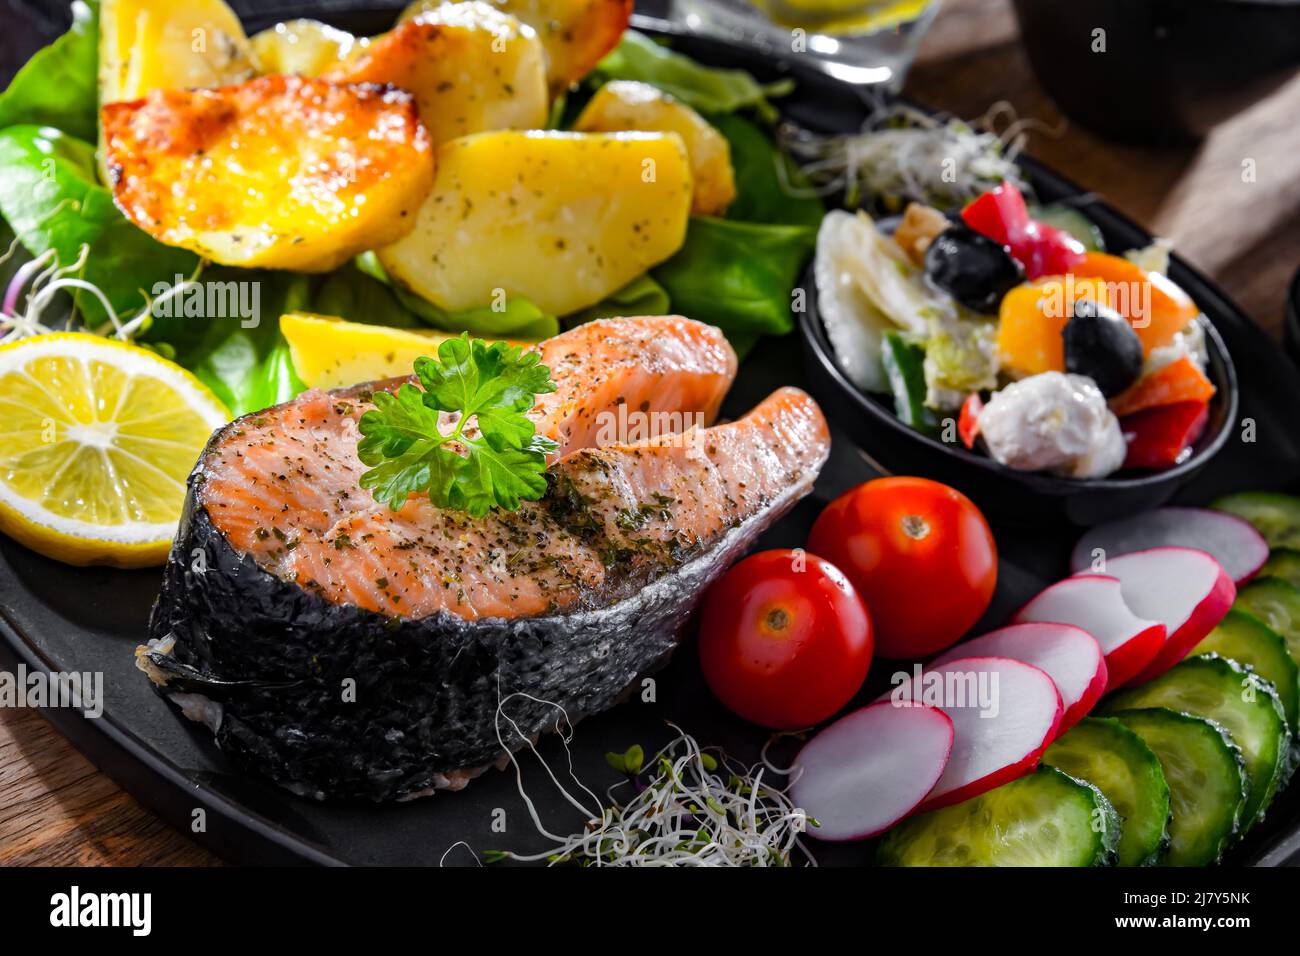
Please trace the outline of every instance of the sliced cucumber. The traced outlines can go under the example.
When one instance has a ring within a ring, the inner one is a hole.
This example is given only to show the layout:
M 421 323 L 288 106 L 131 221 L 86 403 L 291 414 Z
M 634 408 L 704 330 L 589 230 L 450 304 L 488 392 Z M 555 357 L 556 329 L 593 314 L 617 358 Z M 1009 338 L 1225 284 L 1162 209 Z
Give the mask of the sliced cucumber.
M 1065 231 L 1078 241 L 1089 251 L 1105 251 L 1104 237 L 1099 227 L 1076 208 L 1061 204 L 1051 204 L 1043 206 L 1030 208 L 1030 215 L 1032 219 Z
M 1216 862 L 1237 833 L 1249 786 L 1241 751 L 1222 728 L 1208 720 L 1162 708 L 1119 711 L 1114 717 L 1138 735 L 1158 757 L 1171 795 L 1170 843 L 1162 863 L 1173 866 L 1203 866 Z
M 1216 654 L 1250 668 L 1273 685 L 1277 693 L 1290 728 L 1295 732 L 1300 711 L 1300 669 L 1289 653 L 1283 638 L 1254 616 L 1242 610 L 1234 609 L 1228 612 L 1218 626 L 1191 651 L 1191 655 Z
M 1285 547 L 1272 550 L 1268 559 L 1258 572 L 1258 578 L 1271 577 L 1280 578 L 1295 587 L 1300 588 L 1300 550 Z
M 1043 756 L 1043 762 L 1098 787 L 1113 805 L 1122 822 L 1122 832 L 1117 848 L 1117 863 L 1121 866 L 1141 866 L 1155 863 L 1167 844 L 1170 813 L 1170 792 L 1157 757 L 1138 735 L 1115 719 L 1087 717 L 1051 745 Z
M 1213 502 L 1213 508 L 1235 514 L 1250 522 L 1264 537 L 1271 548 L 1300 548 L 1300 498 L 1277 492 L 1255 491 L 1228 495 Z
M 889 832 L 879 846 L 877 858 L 881 865 L 914 867 L 1025 866 L 1091 866 L 1112 864 L 1121 831 L 1118 815 L 1100 790 L 1046 765 L 1035 772 L 961 803 L 911 818 Z
M 1107 704 L 1107 714 L 1122 710 L 1162 707 L 1210 719 L 1223 727 L 1242 750 L 1250 783 L 1249 795 L 1242 819 L 1243 833 L 1262 817 L 1289 765 L 1290 733 L 1276 693 L 1268 682 L 1223 657 L 1207 656 L 1186 659 L 1162 675 L 1138 687 L 1122 690 L 1111 696 Z
M 1239 590 L 1233 606 L 1252 615 L 1277 633 L 1283 638 L 1294 661 L 1300 666 L 1300 589 L 1275 576 L 1255 579 Z

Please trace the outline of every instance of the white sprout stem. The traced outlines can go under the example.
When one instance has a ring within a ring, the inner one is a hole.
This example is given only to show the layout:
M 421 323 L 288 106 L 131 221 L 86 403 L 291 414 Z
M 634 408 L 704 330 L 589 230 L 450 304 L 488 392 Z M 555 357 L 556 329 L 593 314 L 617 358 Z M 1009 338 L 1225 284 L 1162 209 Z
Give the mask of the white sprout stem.
M 29 277 L 43 268 L 50 259 L 56 255 L 55 250 L 51 249 L 19 267 L 12 278 L 5 292 L 3 307 L 3 311 L 6 317 L 14 317 L 18 314 L 14 310 L 21 291 L 28 281 Z
M 115 313 L 103 292 L 94 284 L 78 278 L 63 277 L 49 283 L 38 293 L 30 299 L 26 316 L 29 322 L 37 323 L 42 312 L 59 290 L 67 288 L 79 289 L 87 292 L 96 298 L 112 320 L 113 324 L 120 329 L 120 324 Z
M 583 831 L 567 836 L 555 836 L 541 825 L 531 800 L 523 790 L 518 764 L 512 759 L 520 792 L 540 833 L 555 845 L 539 854 L 502 854 L 517 861 L 580 862 L 595 866 L 759 866 L 788 865 L 792 853 L 798 851 L 810 865 L 816 863 L 799 837 L 806 820 L 782 789 L 764 783 L 765 767 L 745 768 L 723 756 L 712 758 L 716 771 L 708 770 L 699 742 L 670 723 L 677 736 L 653 756 L 642 773 L 650 782 L 623 805 L 613 805 L 589 816 Z M 568 739 L 562 736 L 573 774 Z M 514 727 L 514 722 L 501 712 L 501 717 Z M 549 778 L 560 787 L 553 772 Z
M 194 279 L 190 278 L 170 288 L 155 300 L 146 295 L 146 305 L 135 317 L 118 327 L 116 335 L 119 339 L 127 339 L 136 333 L 144 324 L 158 307 L 192 288 L 198 288 L 201 284 Z

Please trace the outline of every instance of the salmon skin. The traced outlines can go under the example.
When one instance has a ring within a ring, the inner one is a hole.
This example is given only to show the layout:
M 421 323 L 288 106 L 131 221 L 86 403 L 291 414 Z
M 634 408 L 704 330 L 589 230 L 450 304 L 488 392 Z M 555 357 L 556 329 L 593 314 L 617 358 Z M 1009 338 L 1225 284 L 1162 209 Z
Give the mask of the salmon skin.
M 357 486 L 356 422 L 378 385 L 304 396 L 234 422 L 215 433 L 189 480 L 185 510 L 138 664 L 186 714 L 213 727 L 219 746 L 239 764 L 306 796 L 322 799 L 401 799 L 461 786 L 530 736 L 555 727 L 556 704 L 573 720 L 608 709 L 646 675 L 666 663 L 701 592 L 809 490 L 830 449 L 826 423 L 815 403 L 798 389 L 780 389 L 737 422 L 606 444 L 596 442 L 611 413 L 636 398 L 637 410 L 714 415 L 735 370 L 735 359 L 717 331 L 682 319 L 621 320 L 588 324 L 540 345 L 558 386 L 533 409 L 539 429 L 557 437 L 566 453 L 548 469 L 548 490 L 541 500 L 475 519 L 414 496 L 395 514 Z M 497 719 L 498 702 L 517 691 L 508 711 L 518 733 Z

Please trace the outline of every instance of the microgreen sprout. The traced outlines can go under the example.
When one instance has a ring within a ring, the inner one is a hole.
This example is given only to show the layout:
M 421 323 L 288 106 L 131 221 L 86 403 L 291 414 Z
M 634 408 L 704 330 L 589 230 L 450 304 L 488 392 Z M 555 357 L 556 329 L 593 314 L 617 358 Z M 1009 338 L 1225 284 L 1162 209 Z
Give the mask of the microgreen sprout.
M 784 186 L 789 194 L 825 196 L 843 192 L 847 206 L 854 207 L 878 200 L 890 207 L 899 207 L 910 199 L 947 209 L 959 206 L 1006 179 L 1023 188 L 1023 178 L 1014 160 L 1022 148 L 1032 120 L 1017 120 L 1009 104 L 998 103 L 974 125 L 952 118 L 936 117 L 901 103 L 879 104 L 858 133 L 822 137 L 788 124 L 779 131 L 785 149 L 795 158 L 811 186 L 802 188 L 787 181 Z M 1007 124 L 1000 133 L 992 130 L 1000 123 Z
M 575 777 L 568 745 L 573 736 L 566 712 L 556 705 L 556 727 L 568 758 L 568 772 L 582 795 L 571 794 L 538 753 L 534 743 L 505 712 L 504 705 L 515 696 L 546 703 L 522 693 L 504 698 L 497 709 L 497 733 L 503 749 L 509 751 L 501 731 L 503 721 L 537 758 L 563 797 L 588 818 L 580 833 L 555 835 L 542 823 L 532 800 L 523 789 L 521 767 L 511 753 L 518 788 L 537 830 L 555 845 L 542 852 L 528 855 L 493 849 L 482 856 L 488 862 L 507 860 L 590 866 L 789 866 L 796 855 L 811 866 L 816 863 L 800 838 L 807 825 L 813 825 L 791 801 L 785 790 L 766 781 L 773 775 L 765 766 L 744 766 L 716 748 L 705 748 L 675 724 L 667 724 L 677 735 L 648 760 L 640 745 L 606 755 L 607 763 L 626 778 L 606 791 L 606 805 Z M 621 801 L 616 794 L 630 790 Z
M 0 302 L 0 343 L 34 335 L 50 333 L 56 329 L 45 317 L 45 312 L 61 291 L 83 292 L 95 299 L 107 317 L 107 321 L 96 328 L 87 330 L 100 335 L 110 335 L 121 340 L 130 340 L 145 326 L 157 305 L 176 297 L 197 285 L 197 274 L 203 267 L 202 263 L 190 278 L 174 286 L 155 301 L 144 292 L 145 306 L 125 322 L 120 318 L 99 286 L 80 277 L 89 255 L 89 246 L 83 243 L 76 259 L 67 265 L 61 265 L 56 249 L 48 249 L 16 269 Z M 14 255 L 19 244 L 16 238 L 0 261 L 1 265 Z M 71 327 L 75 315 L 64 324 Z

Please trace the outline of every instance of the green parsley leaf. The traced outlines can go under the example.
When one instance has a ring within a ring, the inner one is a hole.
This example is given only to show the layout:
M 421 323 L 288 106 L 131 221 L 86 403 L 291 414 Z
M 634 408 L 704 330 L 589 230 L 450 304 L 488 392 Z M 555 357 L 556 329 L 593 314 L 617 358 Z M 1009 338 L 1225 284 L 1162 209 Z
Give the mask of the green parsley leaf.
M 396 512 L 413 493 L 424 493 L 439 507 L 466 511 L 479 518 L 495 507 L 515 511 L 523 500 L 538 500 L 546 491 L 546 456 L 558 447 L 554 440 L 536 435 L 533 423 L 527 416 L 538 395 L 556 390 L 547 367 L 540 363 L 540 355 L 498 342 L 491 345 L 465 335 L 441 343 L 437 359 L 422 356 L 413 363 L 421 387 L 404 383 L 395 394 L 376 392 L 373 408 L 359 420 L 358 456 L 369 468 L 360 479 L 361 486 Z M 448 413 L 449 431 L 442 431 L 439 413 Z

